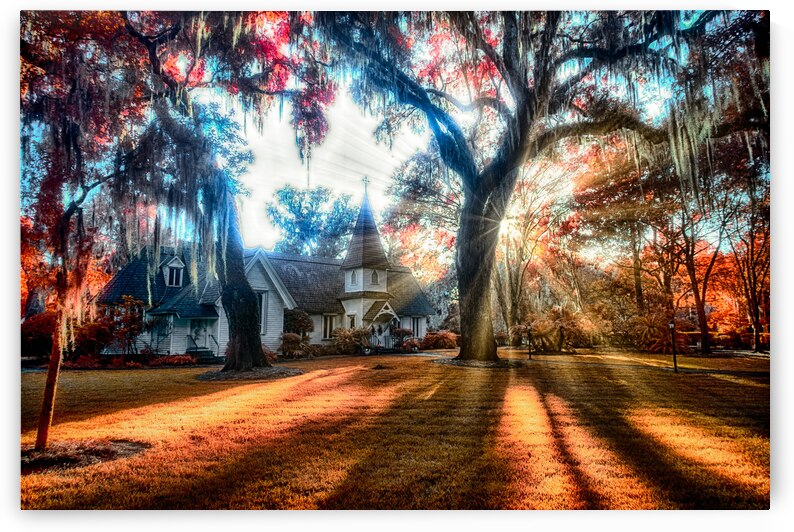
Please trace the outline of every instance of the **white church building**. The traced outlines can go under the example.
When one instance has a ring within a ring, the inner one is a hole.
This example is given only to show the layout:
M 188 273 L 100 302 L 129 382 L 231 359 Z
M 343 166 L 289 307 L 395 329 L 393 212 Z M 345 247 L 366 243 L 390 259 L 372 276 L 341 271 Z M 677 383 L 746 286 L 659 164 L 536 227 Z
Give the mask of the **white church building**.
M 258 298 L 261 312 L 260 334 L 263 344 L 274 351 L 279 348 L 286 310 L 299 309 L 309 314 L 315 324 L 308 341 L 314 344 L 331 342 L 334 328 L 370 328 L 372 344 L 391 348 L 393 328 L 410 329 L 416 338 L 425 336 L 428 317 L 435 312 L 409 269 L 392 264 L 387 260 L 365 191 L 360 211 L 344 260 L 283 254 L 256 248 L 244 250 L 245 273 Z M 137 349 L 148 348 L 159 354 L 177 354 L 192 353 L 204 356 L 223 357 L 229 338 L 229 326 L 221 304 L 219 284 L 216 279 L 208 279 L 199 260 L 196 279 L 191 279 L 190 252 L 162 247 L 157 267 L 150 269 L 148 251 L 144 251 L 116 274 L 100 294 L 98 302 L 102 305 L 118 305 L 126 295 L 146 303 L 145 320 L 152 324 L 139 336 Z

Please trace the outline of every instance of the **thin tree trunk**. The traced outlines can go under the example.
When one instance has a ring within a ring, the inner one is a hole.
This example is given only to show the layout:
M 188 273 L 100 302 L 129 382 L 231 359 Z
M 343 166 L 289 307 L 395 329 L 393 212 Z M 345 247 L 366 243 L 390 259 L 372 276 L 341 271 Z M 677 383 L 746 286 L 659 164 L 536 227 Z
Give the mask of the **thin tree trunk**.
M 710 341 L 710 337 L 705 308 L 705 301 L 700 292 L 699 288 L 694 261 L 692 257 L 687 256 L 686 261 L 686 268 L 690 281 L 698 319 L 698 323 L 701 339 L 701 353 L 706 354 L 711 353 Z
M 52 339 L 52 344 L 40 415 L 35 446 L 35 450 L 42 450 L 46 449 L 53 415 L 57 385 L 62 358 L 59 325 L 62 318 L 63 320 L 63 313 L 60 309 L 57 313 L 56 324 Z
M 638 312 L 641 314 L 645 314 L 645 309 L 643 292 L 641 271 L 642 265 L 640 257 L 639 242 L 639 233 L 636 222 L 630 226 L 631 243 L 633 259 L 633 273 L 636 303 Z
M 227 201 L 228 219 L 225 254 L 217 267 L 222 290 L 221 300 L 229 326 L 229 341 L 226 353 L 226 362 L 221 371 L 249 371 L 256 367 L 271 366 L 263 355 L 260 333 L 261 318 L 258 298 L 249 283 L 245 273 L 242 238 L 239 229 L 236 211 L 233 201 L 230 196 Z M 223 254 L 223 245 L 218 251 Z

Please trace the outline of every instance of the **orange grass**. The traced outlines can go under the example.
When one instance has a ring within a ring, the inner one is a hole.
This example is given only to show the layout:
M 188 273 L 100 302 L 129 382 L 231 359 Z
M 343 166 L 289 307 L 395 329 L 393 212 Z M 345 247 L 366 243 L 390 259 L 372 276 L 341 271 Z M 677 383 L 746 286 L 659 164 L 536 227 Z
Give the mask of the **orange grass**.
M 430 358 L 389 356 L 332 358 L 289 363 L 302 368 L 306 374 L 276 381 L 250 383 L 213 383 L 194 380 L 205 368 L 116 371 L 64 371 L 51 438 L 59 441 L 92 438 L 133 439 L 153 446 L 139 455 L 76 469 L 29 474 L 21 478 L 22 508 L 533 508 L 767 508 L 769 504 L 769 362 L 757 359 L 702 359 L 682 357 L 681 366 L 700 371 L 672 374 L 666 357 L 615 353 L 540 357 L 523 368 L 488 370 L 433 364 Z M 32 445 L 44 374 L 22 375 L 22 446 Z M 503 357 L 522 358 L 521 352 L 503 351 Z

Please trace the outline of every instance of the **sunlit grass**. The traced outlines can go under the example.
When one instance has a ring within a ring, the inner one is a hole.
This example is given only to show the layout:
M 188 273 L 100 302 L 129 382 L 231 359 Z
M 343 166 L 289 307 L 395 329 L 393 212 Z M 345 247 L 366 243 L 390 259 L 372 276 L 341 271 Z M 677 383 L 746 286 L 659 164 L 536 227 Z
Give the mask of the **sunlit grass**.
M 536 360 L 519 369 L 483 370 L 433 364 L 429 358 L 396 357 L 336 358 L 291 363 L 306 371 L 300 376 L 271 382 L 218 384 L 194 380 L 205 368 L 63 373 L 52 438 L 59 441 L 93 438 L 133 439 L 153 445 L 137 456 L 75 469 L 26 475 L 21 480 L 22 508 L 763 508 L 769 505 L 769 395 L 768 362 L 759 360 L 685 359 L 685 364 L 717 363 L 714 369 L 743 371 L 736 379 L 727 373 L 671 373 L 660 358 L 649 367 L 617 353 L 606 359 L 570 356 Z M 22 445 L 31 445 L 44 377 L 41 373 L 22 376 Z M 521 352 L 501 352 L 501 356 L 522 358 Z

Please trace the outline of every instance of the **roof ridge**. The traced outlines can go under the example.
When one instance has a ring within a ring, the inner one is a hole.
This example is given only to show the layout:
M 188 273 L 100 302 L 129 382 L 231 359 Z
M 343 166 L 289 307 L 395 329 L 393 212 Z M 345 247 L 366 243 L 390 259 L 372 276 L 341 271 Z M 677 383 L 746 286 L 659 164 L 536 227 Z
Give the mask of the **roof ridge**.
M 270 259 L 295 262 L 307 262 L 332 265 L 341 265 L 342 261 L 343 260 L 330 257 L 310 256 L 272 251 L 265 251 L 265 255 Z

